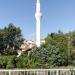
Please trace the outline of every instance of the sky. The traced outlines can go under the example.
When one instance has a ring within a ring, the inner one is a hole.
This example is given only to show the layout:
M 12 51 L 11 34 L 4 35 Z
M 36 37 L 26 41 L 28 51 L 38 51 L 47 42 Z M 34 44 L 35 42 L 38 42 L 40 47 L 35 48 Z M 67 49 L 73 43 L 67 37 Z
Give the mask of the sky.
M 58 30 L 60 30 L 64 32 L 65 33 L 66 33 L 70 31 L 75 30 L 75 0 L 40 0 L 41 2 L 41 10 L 42 14 L 41 25 L 41 39 L 46 37 L 46 36 L 52 32 L 58 32 Z M 2 28 L 9 25 L 11 23 L 12 23 L 16 26 L 21 28 L 22 32 L 24 38 L 28 40 L 35 40 L 36 32 L 36 25 L 35 14 L 35 10 L 36 0 L 0 0 L 0 28 Z

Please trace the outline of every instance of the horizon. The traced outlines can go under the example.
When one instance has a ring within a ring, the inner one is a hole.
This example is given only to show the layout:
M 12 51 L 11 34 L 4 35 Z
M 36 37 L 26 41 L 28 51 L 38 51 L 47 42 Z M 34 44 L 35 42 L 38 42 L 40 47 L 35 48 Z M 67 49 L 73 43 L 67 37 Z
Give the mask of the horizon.
M 75 20 L 74 22 L 75 18 L 75 1 L 73 0 L 60 0 L 62 1 L 56 0 L 58 1 L 52 0 L 41 0 L 41 10 L 42 14 L 41 29 L 41 38 L 45 38 L 48 34 L 54 32 L 58 32 L 58 30 L 60 30 L 64 33 L 65 33 L 75 30 Z M 10 23 L 12 23 L 16 25 L 16 26 L 21 28 L 22 32 L 23 35 L 25 39 L 30 40 L 35 40 L 35 31 L 36 25 L 35 14 L 36 0 L 18 0 L 20 1 L 14 0 L 9 1 L 11 0 L 4 1 L 6 0 L 2 0 L 1 2 L 0 0 L 0 10 L 1 8 L 0 17 L 0 28 L 2 28 L 6 26 Z

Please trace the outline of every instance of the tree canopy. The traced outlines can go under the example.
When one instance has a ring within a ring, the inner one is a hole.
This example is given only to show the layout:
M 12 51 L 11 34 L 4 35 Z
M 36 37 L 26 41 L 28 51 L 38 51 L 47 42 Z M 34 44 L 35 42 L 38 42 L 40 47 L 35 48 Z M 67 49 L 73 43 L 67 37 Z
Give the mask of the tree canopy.
M 9 23 L 8 27 L 6 27 L 2 29 L 0 29 L 0 54 L 3 54 L 1 55 L 6 54 L 6 55 L 9 54 L 17 54 L 17 51 L 20 47 L 24 40 L 24 39 L 21 33 L 21 29 L 20 28 L 15 26 L 16 25 L 10 24 Z

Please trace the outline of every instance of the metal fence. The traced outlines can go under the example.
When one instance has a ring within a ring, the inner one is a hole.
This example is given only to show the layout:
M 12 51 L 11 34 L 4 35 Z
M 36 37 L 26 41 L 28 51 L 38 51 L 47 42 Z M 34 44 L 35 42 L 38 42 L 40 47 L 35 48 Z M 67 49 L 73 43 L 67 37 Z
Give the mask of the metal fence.
M 17 70 L 19 69 L 16 69 L 12 70 L 0 70 L 0 75 L 75 75 L 75 69 L 25 69 Z

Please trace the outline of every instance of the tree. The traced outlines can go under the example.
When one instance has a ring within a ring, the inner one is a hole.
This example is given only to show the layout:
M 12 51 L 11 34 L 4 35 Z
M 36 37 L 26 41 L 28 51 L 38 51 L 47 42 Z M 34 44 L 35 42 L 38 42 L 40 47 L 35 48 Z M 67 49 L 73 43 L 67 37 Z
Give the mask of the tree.
M 75 65 L 75 31 L 71 31 L 73 32 L 69 32 L 67 35 L 69 38 L 69 44 L 68 49 L 69 47 L 69 54 L 70 58 L 69 61 L 70 59 L 70 64 L 73 65 Z
M 0 30 L 0 42 L 1 40 L 0 45 L 0 54 L 7 54 L 5 55 L 10 54 L 17 54 L 17 51 L 20 47 L 24 40 L 23 36 L 22 38 L 21 29 L 19 27 L 15 27 L 13 24 L 9 24 L 7 28 L 6 26 L 5 28 Z
M 68 40 L 67 35 L 62 33 L 63 32 L 60 32 L 56 33 L 52 33 L 48 35 L 45 39 L 46 43 L 45 45 L 48 45 L 49 44 L 54 46 L 58 48 L 59 48 L 60 52 L 58 57 L 60 57 L 60 59 L 58 61 L 57 65 L 61 66 L 64 65 L 68 65 Z M 57 61 L 56 60 L 56 62 L 57 62 Z M 59 64 L 59 62 L 60 62 L 60 63 Z

